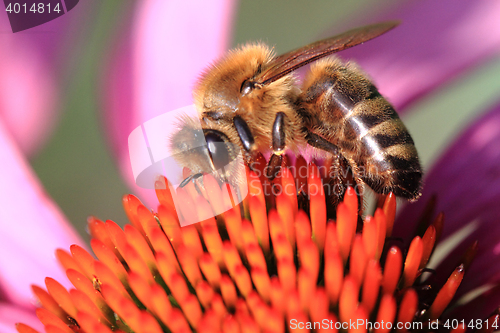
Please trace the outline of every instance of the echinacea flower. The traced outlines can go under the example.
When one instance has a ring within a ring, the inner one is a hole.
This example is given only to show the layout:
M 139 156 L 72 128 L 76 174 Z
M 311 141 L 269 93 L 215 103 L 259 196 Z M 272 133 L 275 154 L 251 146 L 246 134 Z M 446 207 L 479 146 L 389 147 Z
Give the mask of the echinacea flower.
M 445 0 L 438 3 L 432 0 L 397 3 L 388 11 L 368 19 L 360 14 L 358 19 L 349 21 L 350 27 L 391 19 L 402 20 L 399 27 L 375 40 L 340 53 L 341 58 L 355 60 L 371 76 L 381 92 L 402 113 L 411 111 L 409 106 L 450 83 L 452 79 L 459 77 L 475 66 L 498 55 L 500 46 L 500 22 L 497 18 L 500 13 L 499 3 L 488 1 L 461 1 Z M 490 111 L 491 116 L 485 115 L 476 121 L 478 125 L 470 129 L 476 135 L 467 134 L 470 138 L 462 137 L 452 151 L 446 155 L 429 174 L 432 180 L 424 186 L 423 199 L 415 205 L 406 205 L 396 225 L 396 235 L 407 236 L 414 232 L 416 221 L 425 204 L 433 194 L 437 195 L 437 211 L 460 218 L 450 218 L 444 233 L 445 239 L 458 229 L 454 221 L 461 227 L 472 221 L 474 232 L 456 251 L 462 251 L 472 240 L 485 238 L 486 242 L 480 242 L 478 253 L 479 259 L 473 265 L 479 265 L 480 277 L 469 281 L 469 291 L 489 283 L 496 284 L 500 270 L 498 263 L 498 238 L 496 230 L 497 209 L 495 205 L 498 189 L 496 181 L 498 172 L 498 159 L 492 147 L 499 146 L 498 139 L 493 133 L 499 132 L 497 124 L 491 121 L 494 111 Z M 154 80 L 167 80 L 170 94 L 158 93 L 155 99 L 145 98 L 144 91 L 148 91 L 147 81 L 135 82 L 136 87 L 127 91 L 128 104 L 123 108 L 108 108 L 115 114 L 126 112 L 128 123 L 123 127 L 116 126 L 114 130 L 126 128 L 120 135 L 111 136 L 117 154 L 126 155 L 124 135 L 143 122 L 157 114 L 151 112 L 172 110 L 181 105 L 171 103 L 167 96 L 185 95 L 185 89 L 190 90 L 198 75 L 182 78 L 189 81 L 189 87 L 180 84 L 175 91 L 171 82 L 178 78 L 168 74 L 172 63 L 163 60 L 170 59 L 171 48 L 156 43 L 154 38 L 146 38 L 163 31 L 166 36 L 178 35 L 177 30 L 169 30 L 169 21 L 154 20 L 159 11 L 150 15 L 152 24 L 145 26 L 123 50 L 135 50 L 137 46 L 147 44 L 152 51 L 146 54 L 144 46 L 136 51 L 144 57 L 130 62 L 128 67 L 115 68 L 112 73 L 119 73 L 112 82 L 118 88 L 130 79 L 125 75 L 147 68 L 156 75 Z M 491 290 L 475 300 L 486 298 L 490 308 L 495 307 L 498 297 Z M 118 101 L 124 95 L 118 90 L 113 91 L 115 98 L 108 96 L 110 101 Z M 122 172 L 130 175 L 128 160 L 121 164 Z M 149 55 L 166 63 L 162 66 L 147 60 Z M 147 108 L 132 101 L 136 99 L 144 100 L 151 107 Z M 143 200 L 150 206 L 154 205 L 142 191 Z M 198 48 L 189 52 L 185 54 L 199 56 Z M 460 168 L 450 163 L 450 159 L 459 162 Z M 456 186 L 447 192 L 450 181 Z M 479 314 L 489 310 L 476 308 Z M 163 89 L 161 84 L 157 84 L 154 89 Z M 203 38 L 203 31 L 194 36 Z M 469 316 L 479 317 L 469 310 Z M 440 265 L 446 265 L 449 261 L 443 260 Z M 197 39 L 193 37 L 192 41 L 195 46 Z M 188 98 L 183 105 L 192 102 Z M 332 31 L 322 37 L 330 36 Z M 454 178 L 449 177 L 452 170 Z M 120 51 L 124 55 L 130 52 Z M 461 147 L 465 143 L 466 150 Z M 121 148 L 117 143 L 122 142 Z
M 421 223 L 422 234 L 413 236 L 407 249 L 391 239 L 397 200 L 391 193 L 382 202 L 373 215 L 364 217 L 362 225 L 358 225 L 358 196 L 353 188 L 348 188 L 342 202 L 336 207 L 336 220 L 327 219 L 327 196 L 319 170 L 314 163 L 307 164 L 300 156 L 296 166 L 307 168 L 307 179 L 295 178 L 287 167 L 283 167 L 280 176 L 271 184 L 252 171 L 248 172 L 249 195 L 241 205 L 235 206 L 221 195 L 226 184 L 219 185 L 211 175 L 204 175 L 205 191 L 201 194 L 187 186 L 176 190 L 184 194 L 178 213 L 165 177 L 156 182 L 156 193 L 160 204 L 157 212 L 152 212 L 132 195 L 124 197 L 124 206 L 131 223 L 122 229 L 111 221 L 90 220 L 91 245 L 97 260 L 80 246 L 73 245 L 70 252 L 58 249 L 57 256 L 74 288 L 68 290 L 48 276 L 44 287 L 32 286 L 42 306 L 36 311 L 47 332 L 142 332 L 147 333 L 176 332 L 273 332 L 323 330 L 359 332 L 376 331 L 424 331 L 453 327 L 449 321 L 437 321 L 449 306 L 471 263 L 474 247 L 456 259 L 455 266 L 445 281 L 421 281 L 419 277 L 425 268 L 443 230 L 442 214 L 430 222 L 425 217 Z M 211 216 L 217 204 L 230 208 L 224 213 L 193 225 L 181 227 L 192 215 Z M 498 328 L 498 313 L 480 319 L 482 327 Z M 278 186 L 277 196 L 265 194 L 264 186 Z M 16 327 L 20 333 L 35 333 L 28 325 L 20 324 Z M 298 201 L 297 192 L 305 197 Z M 466 325 L 452 328 L 466 329 Z

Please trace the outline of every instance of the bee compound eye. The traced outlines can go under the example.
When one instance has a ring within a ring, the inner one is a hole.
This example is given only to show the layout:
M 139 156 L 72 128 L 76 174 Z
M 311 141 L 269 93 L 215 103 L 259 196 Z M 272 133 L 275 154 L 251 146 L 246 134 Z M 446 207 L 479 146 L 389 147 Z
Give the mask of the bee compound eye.
M 228 147 L 224 141 L 221 136 L 216 133 L 207 133 L 205 136 L 205 140 L 206 140 L 210 158 L 215 169 L 216 170 L 222 169 L 229 164 L 230 160 L 229 154 Z

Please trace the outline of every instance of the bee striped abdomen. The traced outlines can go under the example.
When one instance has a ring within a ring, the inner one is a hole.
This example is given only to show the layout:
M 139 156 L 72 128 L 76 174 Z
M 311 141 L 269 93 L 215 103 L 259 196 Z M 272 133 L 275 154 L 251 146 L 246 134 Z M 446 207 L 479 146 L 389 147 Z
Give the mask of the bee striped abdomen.
M 346 117 L 345 128 L 351 127 L 356 134 L 357 152 L 353 157 L 355 161 L 362 169 L 360 176 L 362 180 L 378 193 L 385 193 L 394 192 L 396 195 L 410 199 L 414 199 L 419 196 L 421 179 L 422 174 L 418 157 L 413 140 L 402 122 L 393 108 L 381 95 L 361 101 L 355 105 L 352 112 Z
M 396 195 L 410 199 L 415 199 L 420 195 L 421 179 L 422 174 L 417 152 L 412 139 L 406 128 L 391 105 L 381 96 L 373 84 L 354 66 L 350 64 L 344 64 L 337 60 L 329 60 L 317 64 L 311 71 L 310 78 L 306 79 L 304 87 L 302 112 L 311 115 L 307 118 L 317 120 L 309 124 L 312 131 L 338 146 L 342 154 L 359 167 L 359 177 L 374 190 L 378 193 L 385 193 L 394 192 Z

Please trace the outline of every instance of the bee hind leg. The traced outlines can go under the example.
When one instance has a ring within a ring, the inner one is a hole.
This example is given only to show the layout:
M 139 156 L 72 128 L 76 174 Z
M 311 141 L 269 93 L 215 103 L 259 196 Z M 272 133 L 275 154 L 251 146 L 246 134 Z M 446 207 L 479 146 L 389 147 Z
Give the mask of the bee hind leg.
M 351 159 L 348 159 L 349 167 L 350 165 L 351 171 L 350 169 L 353 179 L 354 183 L 355 183 L 353 187 L 354 187 L 355 192 L 358 197 L 358 210 L 360 213 L 363 209 L 363 196 L 365 188 L 365 186 L 364 188 L 365 183 L 362 179 L 363 172 L 355 161 Z
M 363 170 L 359 166 L 354 160 L 349 158 L 345 158 L 345 163 L 342 167 L 342 173 L 344 177 L 344 191 L 346 191 L 348 187 L 352 187 L 357 197 L 358 205 L 358 209 L 357 232 L 361 231 L 363 226 L 363 221 L 362 214 L 365 208 L 365 203 L 363 198 L 365 190 L 365 183 L 362 178 Z
M 336 219 L 336 209 L 340 202 L 342 202 L 345 194 L 345 188 L 346 181 L 343 170 L 347 170 L 346 166 L 347 162 L 341 154 L 329 156 L 325 159 L 323 166 L 326 170 L 325 177 L 323 180 L 323 186 L 327 204 L 326 208 L 327 210 L 327 218 Z
M 327 195 L 332 206 L 334 209 L 343 200 L 346 189 L 346 186 L 353 185 L 358 198 L 358 211 L 361 212 L 363 208 L 363 201 L 362 196 L 365 182 L 361 178 L 362 172 L 354 160 L 348 159 L 342 154 L 337 146 L 315 133 L 306 131 L 307 132 L 306 139 L 309 145 L 332 154 L 333 158 L 330 168 L 328 178 L 328 183 L 327 187 L 328 191 Z M 351 184 L 350 180 L 351 176 L 353 184 Z
M 318 149 L 320 149 L 327 152 L 332 154 L 332 155 L 336 156 L 340 154 L 338 147 L 332 143 L 328 141 L 319 135 L 315 134 L 316 133 L 308 132 L 306 130 L 306 139 L 308 144 Z

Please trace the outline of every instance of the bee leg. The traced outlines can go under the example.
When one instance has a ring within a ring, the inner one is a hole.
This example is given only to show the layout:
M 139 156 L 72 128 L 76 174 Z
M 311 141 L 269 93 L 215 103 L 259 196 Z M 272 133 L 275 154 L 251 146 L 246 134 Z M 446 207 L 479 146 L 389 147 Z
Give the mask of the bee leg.
M 208 200 L 203 180 L 204 173 L 199 173 L 195 174 L 192 174 L 187 177 L 179 184 L 179 188 L 184 188 L 187 186 L 192 185 L 196 191 L 198 195 L 205 197 Z
M 269 180 L 273 180 L 278 174 L 281 168 L 284 150 L 286 142 L 285 128 L 285 119 L 286 115 L 282 112 L 277 112 L 275 119 L 272 129 L 272 145 L 273 153 L 270 158 L 267 168 L 266 175 Z
M 190 175 L 182 181 L 178 186 L 182 188 L 186 186 L 191 182 L 194 184 L 195 188 L 202 186 L 204 189 L 203 180 L 203 173 L 196 173 L 198 174 Z M 199 193 L 199 189 L 197 189 L 198 191 Z
M 343 199 L 346 189 L 345 187 L 350 185 L 349 179 L 352 175 L 353 186 L 356 191 L 358 199 L 358 211 L 361 212 L 363 208 L 362 205 L 363 201 L 362 196 L 364 188 L 364 183 L 360 176 L 362 174 L 360 169 L 354 160 L 347 160 L 340 151 L 337 146 L 318 135 L 312 132 L 305 132 L 307 133 L 306 137 L 308 144 L 314 147 L 330 153 L 334 156 L 330 170 L 329 183 L 333 190 L 329 195 L 332 204 L 335 208 Z
M 344 155 L 339 151 L 338 147 L 315 133 L 309 132 L 306 136 L 309 145 L 322 150 L 326 151 L 330 153 L 334 156 L 338 156 L 338 162 L 337 169 L 339 173 L 337 176 L 339 181 L 346 183 L 346 177 L 348 172 L 343 171 L 350 166 L 350 171 L 351 171 L 354 183 L 354 187 L 359 197 L 363 196 L 362 195 L 364 182 L 361 177 L 362 173 L 359 167 L 355 161 L 351 159 L 347 160 L 348 165 L 341 165 L 341 160 L 345 159 Z
M 348 159 L 348 162 L 351 169 L 351 172 L 354 184 L 354 189 L 358 199 L 358 217 L 357 230 L 360 231 L 363 225 L 363 221 L 361 217 L 363 211 L 365 207 L 363 206 L 364 202 L 363 197 L 365 189 L 365 183 L 361 177 L 364 173 L 355 161 L 351 159 Z
M 346 191 L 348 162 L 339 150 L 337 146 L 318 135 L 312 132 L 304 131 L 307 133 L 306 138 L 308 144 L 316 148 L 327 152 L 331 154 L 331 158 L 327 162 L 329 165 L 325 188 L 325 194 L 330 205 L 327 205 L 327 216 L 333 218 L 336 216 L 336 208 L 340 202 L 342 202 Z
M 244 119 L 239 116 L 235 116 L 233 119 L 233 124 L 235 128 L 240 139 L 240 141 L 245 151 L 245 154 L 243 154 L 249 168 L 258 174 L 262 174 L 262 171 L 265 167 L 266 162 L 261 153 L 257 149 L 253 135 L 248 125 Z
M 189 184 L 190 181 L 194 179 L 196 175 L 191 174 L 182 181 L 179 186 L 180 187 L 182 188 Z
M 330 216 L 335 217 L 336 213 L 336 208 L 340 202 L 344 201 L 343 200 L 346 188 L 345 186 L 346 182 L 346 173 L 348 162 L 341 154 L 332 155 L 332 157 L 325 162 L 328 167 L 328 172 L 327 176 L 325 180 L 325 193 L 327 197 L 327 202 L 331 203 L 327 207 L 327 215 Z M 329 208 L 332 211 L 328 211 Z
M 332 143 L 328 141 L 322 137 L 314 133 L 310 132 L 305 132 L 307 133 L 306 138 L 308 144 L 314 147 L 325 151 L 330 153 L 335 156 L 339 155 L 340 153 L 338 147 Z
M 250 129 L 248 125 L 244 119 L 239 116 L 235 116 L 233 120 L 234 125 L 238 134 L 242 144 L 245 150 L 249 153 L 255 150 L 255 141 Z
M 349 164 L 351 168 L 351 172 L 355 183 L 354 188 L 358 197 L 362 197 L 364 193 L 364 184 L 365 184 L 361 177 L 363 173 L 362 172 L 357 164 L 354 160 L 350 159 L 349 160 Z
M 247 153 L 247 157 L 250 159 L 254 158 L 257 152 L 255 141 L 252 133 L 248 125 L 244 119 L 239 116 L 235 116 L 233 119 L 233 123 L 235 128 L 237 132 L 243 147 Z

